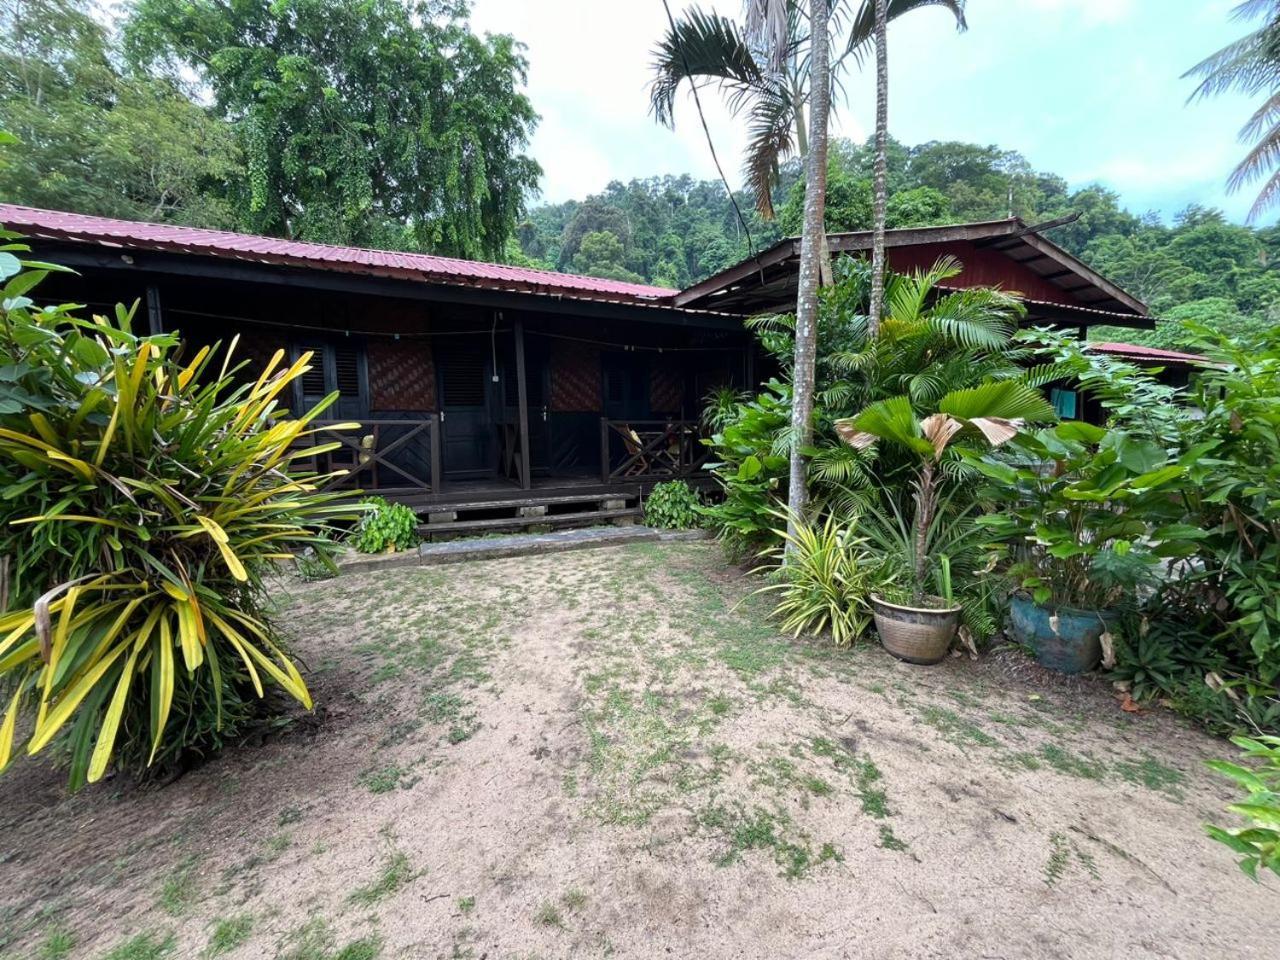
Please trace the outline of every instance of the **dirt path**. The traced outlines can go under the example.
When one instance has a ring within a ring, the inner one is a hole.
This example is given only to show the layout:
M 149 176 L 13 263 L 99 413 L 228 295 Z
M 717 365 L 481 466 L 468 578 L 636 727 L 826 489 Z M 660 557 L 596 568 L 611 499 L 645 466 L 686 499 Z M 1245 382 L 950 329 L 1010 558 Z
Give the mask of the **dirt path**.
M 376 958 L 742 957 L 1274 958 L 1280 937 L 1280 883 L 1251 884 L 1201 828 L 1232 796 L 1201 762 L 1228 750 L 1165 714 L 1123 714 L 1102 684 L 1044 678 L 1013 655 L 915 669 L 870 646 L 850 652 L 776 636 L 744 582 L 706 545 L 650 545 L 285 586 L 280 610 L 309 666 L 320 709 L 257 746 L 241 746 L 162 790 L 108 786 L 63 799 L 59 779 L 29 763 L 0 777 L 0 958 L 372 960 Z

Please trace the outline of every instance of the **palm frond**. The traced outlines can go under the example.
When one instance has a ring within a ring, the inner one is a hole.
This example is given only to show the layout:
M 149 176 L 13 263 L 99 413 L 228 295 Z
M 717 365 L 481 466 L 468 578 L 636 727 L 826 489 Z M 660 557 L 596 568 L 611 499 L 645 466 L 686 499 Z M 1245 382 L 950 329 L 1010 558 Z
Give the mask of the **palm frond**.
M 1057 418 L 1053 408 L 1038 390 L 1024 383 L 1014 380 L 1002 380 L 984 383 L 974 387 L 951 392 L 942 398 L 938 406 L 940 412 L 966 420 L 981 418 L 997 418 L 1009 420 L 1042 421 L 1051 421 Z
M 794 103 L 786 90 L 775 82 L 757 87 L 755 99 L 751 108 L 748 128 L 749 132 L 744 164 L 744 178 L 753 195 L 758 212 L 767 220 L 773 220 L 775 215 L 772 199 L 772 192 L 777 182 L 779 165 L 795 151 L 795 126 L 796 116 Z
M 846 54 L 851 54 L 861 64 L 867 50 L 874 44 L 875 22 L 875 0 L 863 0 L 851 24 L 847 43 Z M 949 10 L 954 15 L 958 32 L 967 31 L 967 22 L 965 18 L 965 0 L 888 0 L 886 12 L 889 22 L 916 9 L 935 6 Z
M 650 86 L 650 108 L 656 120 L 669 127 L 673 126 L 675 98 L 682 83 L 716 82 L 726 94 L 730 109 L 736 113 L 756 90 L 766 83 L 766 78 L 747 41 L 734 20 L 693 6 L 675 24 L 674 29 L 669 29 L 652 54 L 655 77 Z

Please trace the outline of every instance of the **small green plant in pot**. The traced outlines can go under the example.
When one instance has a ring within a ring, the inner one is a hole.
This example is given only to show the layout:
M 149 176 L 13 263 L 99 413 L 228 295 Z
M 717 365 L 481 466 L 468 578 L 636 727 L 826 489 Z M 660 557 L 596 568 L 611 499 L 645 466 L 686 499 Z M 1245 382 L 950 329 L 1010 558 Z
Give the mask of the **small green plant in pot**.
M 953 391 L 942 396 L 936 412 L 921 419 L 905 395 L 874 403 L 853 418 L 835 423 L 838 435 L 854 449 L 864 450 L 879 442 L 892 443 L 910 452 L 918 462 L 914 487 L 910 554 L 905 572 L 909 587 L 903 602 L 895 602 L 882 593 L 870 598 L 877 628 L 885 648 L 900 659 L 923 664 L 935 663 L 945 657 L 958 628 L 962 606 L 930 591 L 930 585 L 938 581 L 939 559 L 929 548 L 937 539 L 937 527 L 948 520 L 939 510 L 944 460 L 955 460 L 964 442 L 994 448 L 1016 437 L 1023 421 L 1053 419 L 1052 408 L 1035 387 L 1013 380 L 987 382 L 973 388 Z
M 969 462 L 993 481 L 986 495 L 999 507 L 982 521 L 1000 544 L 998 556 L 1009 561 L 1009 571 L 1019 588 L 1010 605 L 1010 629 L 1016 639 L 1032 648 L 1043 665 L 1072 674 L 1093 669 L 1102 657 L 1102 643 L 1121 614 L 1136 601 L 1139 590 L 1158 581 L 1162 562 L 1191 554 L 1200 532 L 1176 521 L 1176 506 L 1169 493 L 1184 467 L 1169 462 L 1165 449 L 1152 440 L 1135 438 L 1124 432 L 1073 421 L 1018 438 L 1013 462 L 969 456 Z

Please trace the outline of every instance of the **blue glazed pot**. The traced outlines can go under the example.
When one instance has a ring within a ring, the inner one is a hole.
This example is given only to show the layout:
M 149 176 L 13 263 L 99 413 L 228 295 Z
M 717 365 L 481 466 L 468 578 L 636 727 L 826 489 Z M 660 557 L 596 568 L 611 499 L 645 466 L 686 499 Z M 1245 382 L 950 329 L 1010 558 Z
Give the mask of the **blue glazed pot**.
M 1032 648 L 1040 665 L 1065 673 L 1082 673 L 1094 669 L 1102 658 L 1100 636 L 1109 630 L 1118 616 L 1114 611 L 1090 611 L 1067 607 L 1051 608 L 1038 605 L 1027 596 L 1015 596 L 1010 603 L 1010 629 L 1016 640 Z M 1056 614 L 1056 624 L 1051 621 Z

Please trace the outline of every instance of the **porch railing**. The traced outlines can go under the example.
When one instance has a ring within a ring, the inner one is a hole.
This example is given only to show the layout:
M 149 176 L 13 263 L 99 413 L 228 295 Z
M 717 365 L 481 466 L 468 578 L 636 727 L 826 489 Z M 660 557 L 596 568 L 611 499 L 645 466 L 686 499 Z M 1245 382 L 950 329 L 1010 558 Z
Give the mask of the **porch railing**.
M 355 421 L 317 420 L 311 423 L 318 432 L 310 439 L 317 445 L 336 441 L 341 444 L 340 448 L 309 458 L 300 458 L 296 461 L 302 468 L 324 473 L 346 469 L 346 474 L 332 479 L 322 488 L 327 491 L 361 489 L 390 494 L 438 493 L 440 488 L 440 441 L 438 416 L 432 414 L 424 419 L 396 419 L 362 418 L 355 429 L 340 429 L 342 424 Z
M 701 442 L 702 432 L 695 421 L 655 420 L 646 421 L 601 419 L 601 478 L 603 483 L 628 480 L 686 478 L 702 473 L 711 451 Z

